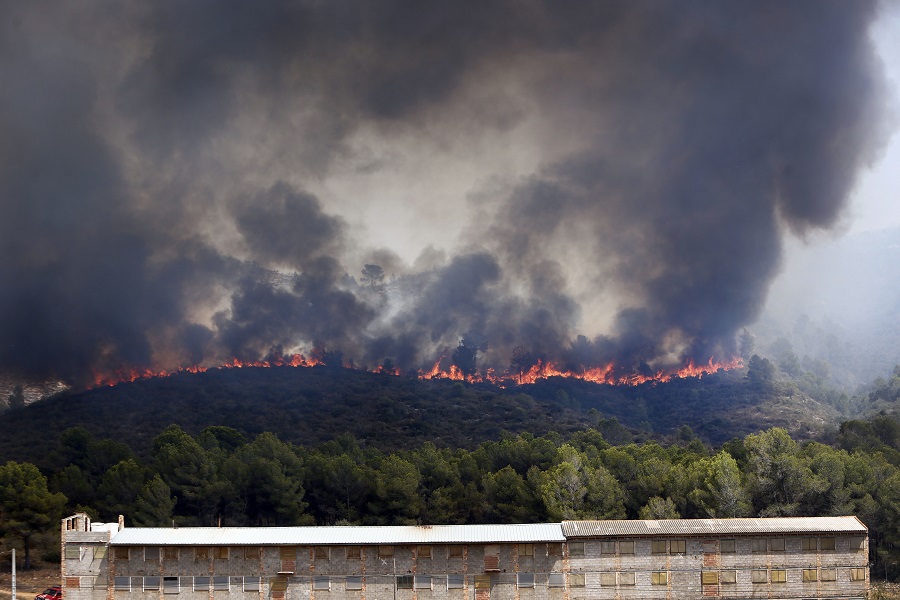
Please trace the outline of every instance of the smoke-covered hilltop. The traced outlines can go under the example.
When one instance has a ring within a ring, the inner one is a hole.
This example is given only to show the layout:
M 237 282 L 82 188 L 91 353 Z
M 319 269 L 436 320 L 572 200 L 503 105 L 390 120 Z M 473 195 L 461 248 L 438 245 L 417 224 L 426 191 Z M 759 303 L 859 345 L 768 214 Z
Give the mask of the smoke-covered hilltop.
M 0 370 L 20 376 L 83 383 L 97 373 L 131 367 L 165 368 L 259 358 L 273 351 L 335 350 L 359 364 L 425 368 L 467 336 L 481 365 L 507 368 L 512 361 L 556 360 L 576 368 L 613 361 L 629 370 L 732 356 L 735 332 L 756 319 L 780 263 L 783 234 L 830 227 L 839 217 L 860 168 L 874 161 L 886 138 L 886 93 L 867 30 L 879 12 L 877 2 L 452 2 L 284 2 L 260 5 L 237 2 L 84 2 L 63 6 L 44 1 L 0 4 L 0 245 Z

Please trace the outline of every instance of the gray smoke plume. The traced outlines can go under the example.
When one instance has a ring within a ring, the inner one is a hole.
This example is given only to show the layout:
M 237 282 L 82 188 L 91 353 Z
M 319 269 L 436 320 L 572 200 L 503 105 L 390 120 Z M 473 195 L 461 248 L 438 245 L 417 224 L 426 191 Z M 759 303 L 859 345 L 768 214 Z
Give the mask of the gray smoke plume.
M 65 5 L 38 0 L 0 5 L 0 373 L 88 385 L 96 374 L 131 368 L 167 368 L 259 359 L 273 353 L 332 351 L 369 368 L 388 358 L 401 368 L 425 368 L 453 351 L 464 335 L 482 342 L 479 365 L 506 369 L 512 361 L 552 360 L 574 369 L 614 361 L 628 370 L 732 357 L 735 333 L 757 317 L 781 260 L 782 236 L 835 225 L 861 168 L 874 161 L 887 138 L 887 89 L 867 32 L 880 7 L 875 1 L 709 2 L 610 1 L 344 2 L 83 2 Z M 360 273 L 366 263 L 383 267 L 384 281 L 362 284 Z

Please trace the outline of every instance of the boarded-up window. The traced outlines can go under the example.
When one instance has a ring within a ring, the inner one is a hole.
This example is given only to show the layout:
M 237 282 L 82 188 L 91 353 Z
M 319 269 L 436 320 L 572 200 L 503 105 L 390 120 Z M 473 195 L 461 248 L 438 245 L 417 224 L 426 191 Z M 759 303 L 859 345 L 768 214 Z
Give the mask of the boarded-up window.
M 144 548 L 144 561 L 158 562 L 160 558 L 160 548 L 157 546 L 150 546 Z
M 209 547 L 196 547 L 194 550 L 195 560 L 200 561 L 204 561 L 209 560 Z
M 667 551 L 667 542 L 664 540 L 651 540 L 651 554 L 665 554 Z
M 719 584 L 735 584 L 737 579 L 736 575 L 736 571 L 721 571 L 719 574 Z
M 244 560 L 254 560 L 260 558 L 261 551 L 261 547 L 255 547 L 249 546 L 251 547 L 244 547 Z
M 324 576 L 314 576 L 313 579 L 313 590 L 326 591 L 330 590 L 330 577 Z
M 175 594 L 179 593 L 180 589 L 179 577 L 175 576 L 168 576 L 163 578 L 163 592 L 166 594 Z
M 819 547 L 820 551 L 835 551 L 835 537 L 824 537 L 819 539 Z
M 601 541 L 600 548 L 601 554 L 616 554 L 616 541 Z
M 548 587 L 555 588 L 560 588 L 565 587 L 565 575 L 560 572 L 551 572 L 548 576 Z
M 612 572 L 600 572 L 600 582 L 601 586 L 606 587 L 614 587 L 616 584 L 616 573 Z
M 129 547 L 114 547 L 114 556 L 115 560 L 129 560 Z
M 194 576 L 193 579 L 193 591 L 209 591 L 210 589 L 211 578 L 208 576 Z
M 569 542 L 568 544 L 569 556 L 585 556 L 585 543 L 580 541 L 578 542 Z
M 164 548 L 164 560 L 178 560 L 178 548 L 176 547 L 168 546 Z
M 619 541 L 619 554 L 634 554 L 634 541 Z
M 769 540 L 769 550 L 772 552 L 785 552 L 785 538 L 774 538 Z
M 832 568 L 822 568 L 819 573 L 821 581 L 836 581 L 836 569 Z
M 801 543 L 801 549 L 804 551 L 810 551 L 814 552 L 817 551 L 817 538 L 807 537 L 803 537 Z
M 751 579 L 752 583 L 757 584 L 764 583 L 768 583 L 768 574 L 766 570 L 751 570 Z
M 865 581 L 866 577 L 866 568 L 850 568 L 850 581 Z
M 226 546 L 218 546 L 214 548 L 214 555 L 216 560 L 228 560 L 229 556 L 229 548 Z
M 534 573 L 517 573 L 517 588 L 533 588 L 535 580 Z
M 547 556 L 560 556 L 562 553 L 562 544 L 558 543 L 547 543 Z
M 671 540 L 670 545 L 670 554 L 682 554 L 686 553 L 686 540 Z
M 348 590 L 355 591 L 362 590 L 363 578 L 360 576 L 347 576 L 345 582 L 345 589 Z
M 107 555 L 107 546 L 97 546 L 94 555 L 95 559 L 104 559 Z
M 714 585 L 719 583 L 719 573 L 715 571 L 704 571 L 701 575 L 701 583 L 704 585 Z
M 817 569 L 802 569 L 802 582 L 814 582 L 818 580 L 817 573 Z
M 394 557 L 394 547 L 387 545 L 383 545 L 378 547 L 378 556 L 383 558 Z
M 725 539 L 720 541 L 720 553 L 736 553 L 736 541 L 733 539 Z
M 114 579 L 114 589 L 118 591 L 130 591 L 131 587 L 131 578 L 126 576 L 115 576 Z
M 484 571 L 500 571 L 499 560 L 500 549 L 498 545 L 489 545 L 485 547 L 484 554 Z
M 322 546 L 317 546 L 314 553 L 315 559 L 322 560 L 326 560 L 330 559 L 330 548 Z
M 476 590 L 489 590 L 491 587 L 491 579 L 490 575 L 483 574 L 475 575 L 474 585 Z
M 861 550 L 864 548 L 865 538 L 860 536 L 850 537 L 849 546 L 850 544 L 850 550 L 856 552 Z
M 518 547 L 518 555 L 521 557 L 526 557 L 526 556 L 530 557 L 534 555 L 534 544 L 526 543 L 521 543 L 517 545 Z
M 432 580 L 431 576 L 427 575 L 414 575 L 414 589 L 432 589 Z
M 461 545 L 449 545 L 448 548 L 448 558 L 459 558 L 463 557 L 463 551 L 464 547 Z
M 461 589 L 464 587 L 465 575 L 463 574 L 448 574 L 447 577 L 447 589 Z
M 584 573 L 569 573 L 569 583 L 570 587 L 585 587 L 585 577 Z
M 755 538 L 751 540 L 751 549 L 753 553 L 767 553 L 767 540 L 764 538 Z
M 771 583 L 786 583 L 786 570 L 782 569 L 773 569 L 771 572 Z
M 403 575 L 405 576 L 397 576 L 397 589 L 412 589 L 414 583 L 413 576 L 409 576 Z
M 243 591 L 247 592 L 250 591 L 260 591 L 261 578 L 257 576 L 244 576 L 243 579 Z
M 635 572 L 623 572 L 618 574 L 619 584 L 623 586 L 628 586 L 635 585 Z
M 432 558 L 432 547 L 428 545 L 424 545 L 422 546 L 418 546 L 416 550 L 416 555 L 418 559 L 426 558 L 424 559 Z
M 360 546 L 350 546 L 345 548 L 345 555 L 346 559 L 359 560 L 361 559 L 362 550 Z
M 651 572 L 651 585 L 668 585 L 668 572 Z
M 150 591 L 158 591 L 160 588 L 161 578 L 158 576 L 144 576 L 143 579 L 143 590 Z
M 74 544 L 66 544 L 65 549 L 65 558 L 68 559 L 76 559 L 76 560 L 81 558 L 81 549 L 78 545 Z

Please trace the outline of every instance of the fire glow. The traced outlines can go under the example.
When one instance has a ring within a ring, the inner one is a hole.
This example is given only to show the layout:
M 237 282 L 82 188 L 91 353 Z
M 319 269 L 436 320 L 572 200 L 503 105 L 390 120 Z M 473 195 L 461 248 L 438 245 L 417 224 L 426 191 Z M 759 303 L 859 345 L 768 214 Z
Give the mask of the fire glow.
M 679 369 L 659 370 L 651 374 L 623 373 L 612 363 L 602 367 L 594 367 L 576 371 L 561 369 L 556 363 L 539 361 L 526 371 L 516 373 L 508 371 L 498 372 L 491 368 L 481 373 L 466 376 L 458 366 L 441 367 L 447 357 L 440 357 L 429 371 L 415 370 L 404 372 L 397 368 L 387 369 L 381 366 L 374 369 L 361 369 L 351 364 L 345 364 L 342 368 L 396 376 L 404 375 L 421 379 L 444 379 L 474 383 L 489 383 L 502 387 L 531 384 L 556 377 L 578 379 L 594 383 L 616 386 L 636 386 L 648 383 L 665 383 L 675 379 L 698 378 L 723 370 L 730 370 L 742 367 L 744 362 L 738 357 L 726 362 L 717 362 L 713 357 L 705 364 L 697 364 L 692 360 Z M 146 379 L 171 376 L 180 373 L 199 373 L 214 369 L 265 368 L 278 367 L 310 367 L 326 365 L 321 359 L 309 357 L 299 354 L 294 354 L 257 361 L 242 361 L 236 358 L 225 364 L 215 367 L 193 366 L 170 370 L 132 369 L 94 375 L 94 387 L 104 387 Z

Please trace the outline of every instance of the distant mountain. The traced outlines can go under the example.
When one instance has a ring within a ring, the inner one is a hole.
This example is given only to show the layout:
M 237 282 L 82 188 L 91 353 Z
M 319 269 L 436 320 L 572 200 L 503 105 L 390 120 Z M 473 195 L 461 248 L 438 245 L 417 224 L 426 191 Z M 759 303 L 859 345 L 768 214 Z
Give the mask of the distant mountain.
M 579 380 L 556 378 L 525 386 L 503 389 L 487 384 L 470 384 L 446 380 L 418 380 L 345 369 L 276 367 L 270 368 L 216 369 L 197 374 L 184 373 L 77 393 L 64 393 L 0 415 L 0 460 L 26 460 L 40 465 L 54 448 L 60 432 L 81 425 L 98 438 L 109 438 L 126 443 L 140 455 L 149 455 L 153 439 L 168 425 L 177 424 L 193 435 L 211 425 L 229 426 L 252 438 L 262 431 L 274 431 L 281 439 L 297 444 L 316 445 L 348 431 L 364 444 L 388 450 L 416 447 L 428 439 L 440 446 L 473 448 L 484 441 L 500 437 L 504 431 L 542 434 L 553 431 L 563 434 L 596 426 L 616 443 L 654 436 L 674 436 L 684 424 L 706 441 L 718 444 L 740 435 L 780 425 L 801 437 L 813 436 L 841 420 L 834 407 L 813 399 L 788 385 L 775 384 L 763 389 L 747 380 L 745 369 L 716 373 L 700 379 L 692 378 L 632 387 L 600 385 Z

